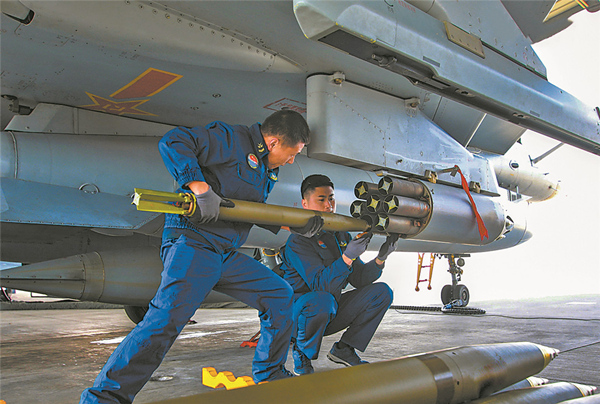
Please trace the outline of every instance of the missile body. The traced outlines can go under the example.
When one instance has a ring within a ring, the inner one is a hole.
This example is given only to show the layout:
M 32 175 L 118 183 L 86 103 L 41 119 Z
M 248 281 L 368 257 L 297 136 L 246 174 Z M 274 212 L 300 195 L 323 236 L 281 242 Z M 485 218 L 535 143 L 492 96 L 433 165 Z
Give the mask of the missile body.
M 310 219 L 315 216 L 322 216 L 324 223 L 323 230 L 330 231 L 367 231 L 370 226 L 366 221 L 356 218 L 337 214 L 277 205 L 269 205 L 262 203 L 232 199 L 228 199 L 227 202 L 232 202 L 232 206 L 221 205 L 219 211 L 219 220 L 277 226 L 301 227 L 307 224 Z M 157 191 L 135 188 L 133 204 L 137 205 L 138 210 L 188 215 L 192 215 L 197 206 L 191 194 Z
M 592 395 L 584 397 L 583 397 L 560 402 L 559 404 L 600 404 L 600 395 Z
M 544 385 L 509 391 L 497 394 L 484 398 L 472 401 L 470 404 L 556 404 L 566 400 L 588 396 L 594 393 L 596 387 L 564 382 L 558 382 Z
M 456 404 L 486 396 L 540 371 L 556 356 L 557 350 L 530 343 L 523 342 L 459 347 L 391 360 L 306 375 L 233 390 L 218 391 L 160 402 L 164 404 L 182 404 L 206 402 L 233 403 L 260 403 L 271 402 L 274 398 L 283 403 L 366 403 Z
M 316 215 L 321 216 L 324 221 L 323 230 L 330 231 L 365 231 L 369 229 L 368 223 L 363 220 L 338 214 L 274 205 L 267 205 L 261 203 L 237 200 L 233 200 L 235 207 L 231 208 L 221 207 L 219 217 L 220 220 L 243 222 L 266 225 L 273 225 L 295 227 L 301 227 L 307 224 L 308 220 Z
M 527 378 L 508 387 L 493 394 L 497 394 L 518 389 L 528 388 L 531 387 L 544 385 L 548 383 L 548 379 L 533 376 Z

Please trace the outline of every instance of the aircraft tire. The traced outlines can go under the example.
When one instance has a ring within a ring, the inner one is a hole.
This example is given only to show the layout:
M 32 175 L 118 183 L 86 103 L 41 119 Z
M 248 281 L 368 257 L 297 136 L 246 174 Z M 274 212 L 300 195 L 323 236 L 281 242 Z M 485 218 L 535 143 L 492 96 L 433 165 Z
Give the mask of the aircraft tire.
M 464 285 L 460 284 L 455 287 L 453 295 L 454 300 L 455 299 L 459 299 L 463 302 L 463 306 L 461 307 L 466 307 L 468 304 L 470 298 L 470 294 L 468 288 Z
M 129 319 L 136 324 L 138 324 L 143 319 L 145 315 L 148 310 L 148 306 L 124 306 L 124 309 Z
M 444 305 L 445 305 L 451 302 L 453 298 L 452 287 L 451 285 L 447 284 L 442 288 L 441 293 L 441 300 Z

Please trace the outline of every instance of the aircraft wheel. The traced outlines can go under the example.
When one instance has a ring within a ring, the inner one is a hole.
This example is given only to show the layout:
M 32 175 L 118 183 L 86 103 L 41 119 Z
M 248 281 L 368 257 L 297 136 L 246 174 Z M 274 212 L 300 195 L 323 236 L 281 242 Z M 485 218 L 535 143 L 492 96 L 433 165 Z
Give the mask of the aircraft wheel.
M 452 286 L 448 284 L 442 288 L 441 295 L 441 299 L 443 304 L 445 305 L 451 302 L 452 300 Z
M 470 298 L 470 294 L 468 288 L 464 285 L 457 285 L 454 291 L 453 295 L 455 299 L 459 299 L 463 301 L 463 306 L 461 307 L 466 307 L 468 304 Z
M 138 324 L 143 319 L 145 315 L 148 310 L 148 306 L 124 306 L 124 309 L 129 319 L 136 324 Z

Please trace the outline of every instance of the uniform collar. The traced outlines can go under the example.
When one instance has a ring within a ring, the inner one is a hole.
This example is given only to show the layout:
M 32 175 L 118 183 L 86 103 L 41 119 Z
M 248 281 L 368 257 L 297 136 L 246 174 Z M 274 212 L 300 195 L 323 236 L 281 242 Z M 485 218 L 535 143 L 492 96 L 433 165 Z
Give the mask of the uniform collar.
M 250 131 L 255 150 L 257 152 L 257 156 L 262 160 L 269 152 L 265 143 L 264 138 L 260 130 L 261 126 L 258 122 L 250 127 Z

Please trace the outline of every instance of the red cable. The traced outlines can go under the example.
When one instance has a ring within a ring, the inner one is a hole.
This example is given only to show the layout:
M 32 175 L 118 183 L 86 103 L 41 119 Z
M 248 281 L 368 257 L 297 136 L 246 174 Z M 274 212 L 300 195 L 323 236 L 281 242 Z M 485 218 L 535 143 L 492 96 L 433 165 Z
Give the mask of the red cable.
M 458 166 L 459 165 L 455 165 L 455 169 L 457 170 L 461 177 L 461 181 L 462 187 L 465 191 L 469 199 L 476 218 L 480 235 L 481 241 L 485 238 L 489 238 L 487 229 L 480 215 L 477 210 L 475 203 L 471 195 L 468 184 L 465 177 Z

